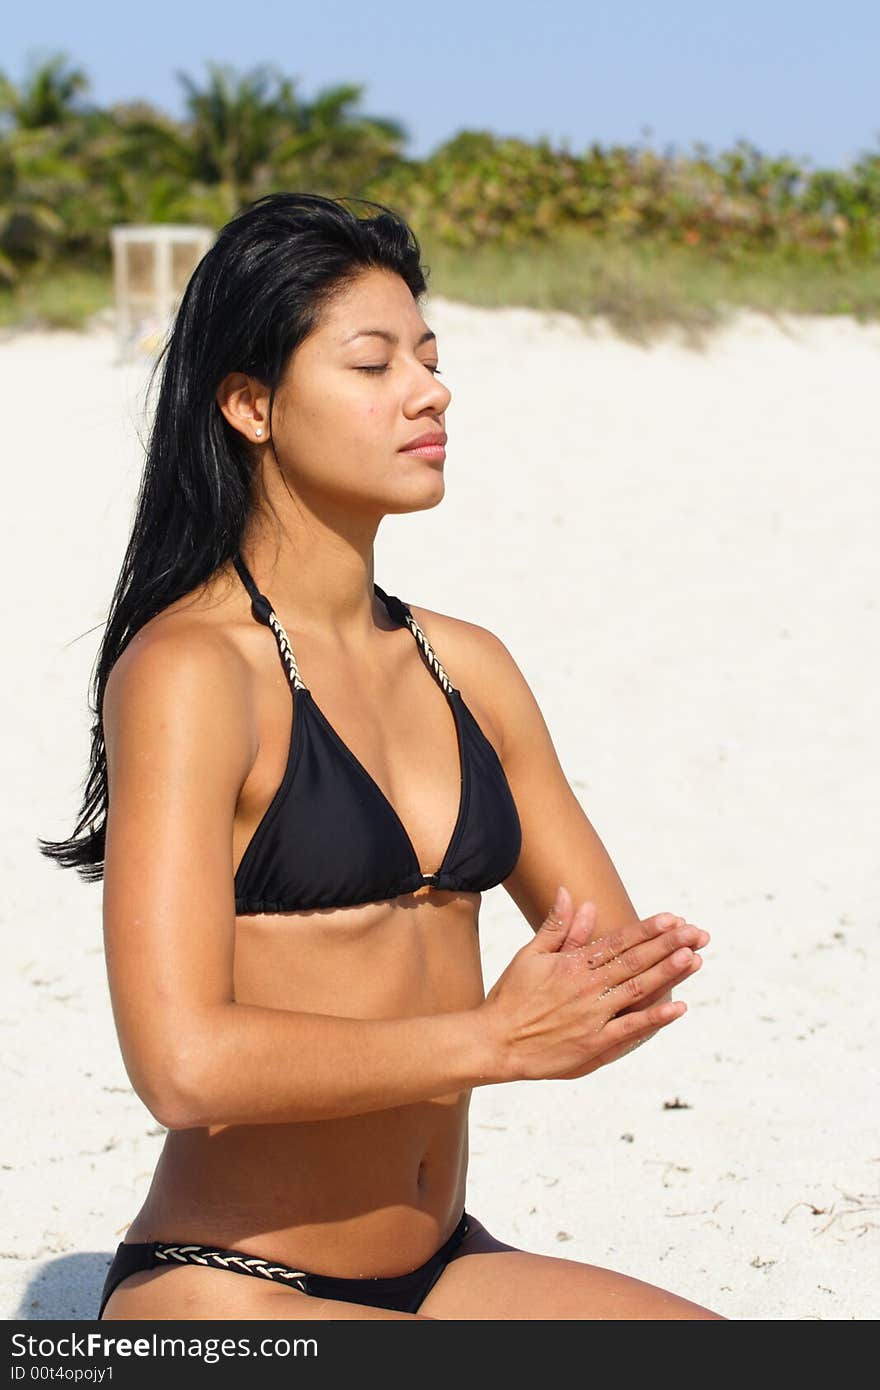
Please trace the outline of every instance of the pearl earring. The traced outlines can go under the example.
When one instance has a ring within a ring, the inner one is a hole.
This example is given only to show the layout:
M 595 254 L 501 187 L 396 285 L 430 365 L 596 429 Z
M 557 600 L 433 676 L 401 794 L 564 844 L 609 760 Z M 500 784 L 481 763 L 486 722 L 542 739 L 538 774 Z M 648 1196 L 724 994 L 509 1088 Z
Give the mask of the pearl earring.
M 262 428 L 256 428 L 254 433 L 258 436 L 262 436 Z

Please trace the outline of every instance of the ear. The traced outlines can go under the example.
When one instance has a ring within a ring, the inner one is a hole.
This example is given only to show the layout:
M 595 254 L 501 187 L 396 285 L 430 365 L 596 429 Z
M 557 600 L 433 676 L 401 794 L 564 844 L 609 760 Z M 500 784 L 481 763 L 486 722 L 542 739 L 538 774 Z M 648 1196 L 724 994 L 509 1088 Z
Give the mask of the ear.
M 248 443 L 259 444 L 268 440 L 268 425 L 269 393 L 267 388 L 255 378 L 240 372 L 228 373 L 221 383 L 216 394 L 216 400 L 219 408 L 230 425 L 242 434 Z

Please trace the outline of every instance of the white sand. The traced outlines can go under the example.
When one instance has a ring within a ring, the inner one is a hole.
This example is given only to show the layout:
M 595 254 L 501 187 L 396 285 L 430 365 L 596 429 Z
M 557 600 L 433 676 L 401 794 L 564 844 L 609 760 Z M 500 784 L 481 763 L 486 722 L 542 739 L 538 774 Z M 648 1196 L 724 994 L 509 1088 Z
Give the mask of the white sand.
M 479 310 L 438 300 L 426 306 L 452 391 L 446 500 L 432 512 L 386 520 L 377 540 L 377 579 L 390 593 L 485 624 L 504 638 L 531 682 L 567 772 L 641 913 L 677 910 L 713 932 L 702 973 L 686 987 L 690 1014 L 633 1056 L 579 1082 L 522 1083 L 474 1091 L 468 1207 L 500 1237 L 527 1249 L 611 1266 L 676 1290 L 737 1319 L 873 1319 L 880 1313 L 880 1141 L 869 1067 L 878 993 L 878 449 L 876 408 L 880 330 L 842 319 L 740 317 L 699 355 L 669 339 L 647 350 L 561 315 Z M 8 1318 L 93 1318 L 109 1256 L 143 1199 L 163 1139 L 156 1122 L 129 1088 L 116 1041 L 102 955 L 100 892 L 36 854 L 35 837 L 69 834 L 86 765 L 89 673 L 102 623 L 123 554 L 141 462 L 139 396 L 145 365 L 114 366 L 114 340 L 105 328 L 87 335 L 30 333 L 0 343 L 5 402 L 4 752 L 3 905 L 6 962 L 2 1052 L 9 1076 L 3 1151 L 2 1314 Z M 482 924 L 487 985 L 530 932 L 500 887 L 484 897 Z

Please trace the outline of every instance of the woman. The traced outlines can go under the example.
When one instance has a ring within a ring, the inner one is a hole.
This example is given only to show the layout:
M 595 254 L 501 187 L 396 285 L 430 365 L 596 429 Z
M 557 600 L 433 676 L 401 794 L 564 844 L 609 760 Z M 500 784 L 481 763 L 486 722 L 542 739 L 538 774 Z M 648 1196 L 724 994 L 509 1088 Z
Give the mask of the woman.
M 432 508 L 444 498 L 445 413 L 452 397 L 439 376 L 437 341 L 417 307 L 426 287 L 417 239 L 398 216 L 374 203 L 367 218 L 318 195 L 270 194 L 227 224 L 190 279 L 168 342 L 137 512 L 98 662 L 90 780 L 74 838 L 42 849 L 89 880 L 103 876 L 107 969 L 121 1049 L 134 1090 L 169 1132 L 149 1191 L 110 1267 L 98 1314 L 106 1319 L 218 1318 L 339 1319 L 705 1318 L 718 1316 L 675 1295 L 603 1269 L 515 1249 L 464 1209 L 469 1094 L 474 1086 L 527 1078 L 579 1078 L 619 1057 L 685 1012 L 668 991 L 698 969 L 708 934 L 670 913 L 640 921 L 604 848 L 567 783 L 535 699 L 506 647 L 486 628 L 403 602 L 374 583 L 373 541 L 383 515 Z M 534 932 L 486 996 L 477 937 L 480 893 L 502 882 Z

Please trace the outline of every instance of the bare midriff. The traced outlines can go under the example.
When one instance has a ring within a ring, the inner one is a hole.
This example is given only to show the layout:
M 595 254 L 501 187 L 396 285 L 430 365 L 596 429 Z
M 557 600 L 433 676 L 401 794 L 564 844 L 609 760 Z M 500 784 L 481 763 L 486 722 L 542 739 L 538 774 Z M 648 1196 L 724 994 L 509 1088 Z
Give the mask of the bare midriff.
M 452 1232 L 465 1202 L 469 1090 L 440 1095 L 420 1103 L 312 1122 L 214 1126 L 169 1130 L 145 1203 L 123 1236 L 123 1240 L 190 1242 L 239 1249 L 316 1273 L 350 1278 L 399 1274 L 422 1264 Z M 236 1001 L 268 1008 L 370 1019 L 422 1016 L 477 1007 L 484 997 L 478 933 L 480 894 L 439 891 L 429 887 L 393 900 L 339 909 L 237 917 L 235 929 L 234 984 Z

